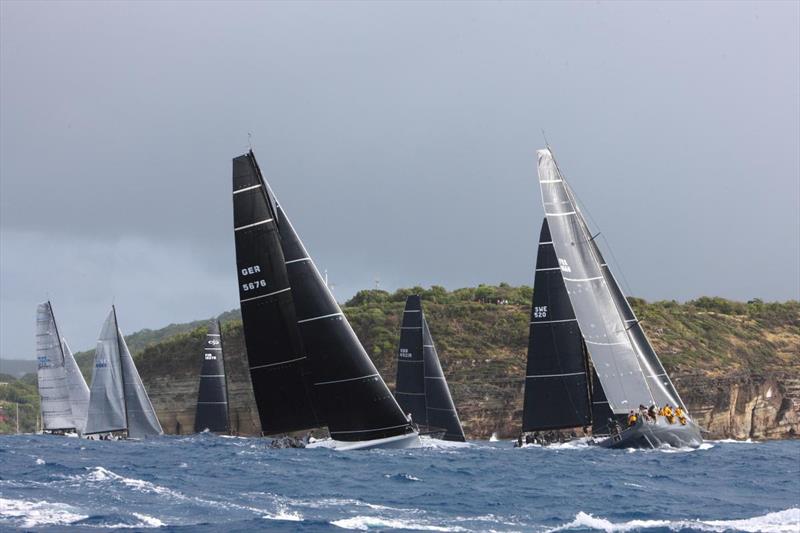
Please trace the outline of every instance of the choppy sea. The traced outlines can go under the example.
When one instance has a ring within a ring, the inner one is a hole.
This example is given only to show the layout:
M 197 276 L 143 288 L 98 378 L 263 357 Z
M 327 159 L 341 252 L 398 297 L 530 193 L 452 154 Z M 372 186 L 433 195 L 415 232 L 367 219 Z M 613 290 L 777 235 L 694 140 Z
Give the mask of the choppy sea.
M 573 443 L 556 447 L 514 449 L 511 442 L 475 442 L 458 445 L 427 441 L 424 448 L 415 450 L 342 452 L 325 449 L 268 449 L 266 439 L 221 437 L 205 434 L 187 437 L 164 437 L 146 441 L 97 442 L 63 437 L 25 435 L 0 437 L 0 530 L 148 530 L 158 528 L 170 531 L 298 531 L 391 530 L 448 531 L 741 531 L 800 532 L 800 441 L 753 443 L 711 441 L 698 450 L 613 451 Z

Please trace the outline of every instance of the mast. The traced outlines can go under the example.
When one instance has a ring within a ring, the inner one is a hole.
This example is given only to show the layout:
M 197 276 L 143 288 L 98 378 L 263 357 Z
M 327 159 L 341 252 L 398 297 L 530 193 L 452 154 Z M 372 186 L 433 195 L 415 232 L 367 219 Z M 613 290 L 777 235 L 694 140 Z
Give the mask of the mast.
M 548 221 L 544 219 L 541 227 L 535 272 L 534 291 L 532 299 L 522 427 L 523 432 L 583 427 L 591 423 L 591 408 L 586 370 L 586 351 L 578 321 L 572 307 L 553 244 Z

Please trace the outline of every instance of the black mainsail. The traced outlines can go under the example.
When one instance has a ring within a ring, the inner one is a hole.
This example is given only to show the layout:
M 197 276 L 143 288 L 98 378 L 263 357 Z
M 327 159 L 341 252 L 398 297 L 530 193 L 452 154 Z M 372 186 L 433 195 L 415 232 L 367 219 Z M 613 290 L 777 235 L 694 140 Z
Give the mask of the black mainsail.
M 578 322 L 570 302 L 553 245 L 548 223 L 546 218 L 541 227 L 537 257 L 531 315 L 523 413 L 523 431 L 538 431 L 588 426 L 592 420 L 585 348 Z
M 395 396 L 403 411 L 411 415 L 413 421 L 432 430 L 445 430 L 442 440 L 465 442 L 466 439 L 445 378 L 441 366 L 435 346 L 418 295 L 410 295 L 407 299 L 401 326 L 400 343 L 397 360 L 398 367 Z
M 265 181 L 252 151 L 233 160 L 234 214 L 238 272 L 245 335 L 252 380 L 264 432 L 273 433 L 327 426 L 333 439 L 341 441 L 365 441 L 402 435 L 412 432 L 411 426 L 347 321 L 312 260 Z
M 233 159 L 233 203 L 235 240 L 242 321 L 251 377 L 263 434 L 274 434 L 307 429 L 323 425 L 312 407 L 311 391 L 308 385 L 306 358 L 296 324 L 297 320 L 277 224 L 277 216 L 253 153 L 249 153 Z
M 206 430 L 219 433 L 226 433 L 230 431 L 229 420 L 228 400 L 224 359 L 224 354 L 219 322 L 213 319 L 209 324 L 204 347 L 195 419 L 195 432 L 201 432 Z

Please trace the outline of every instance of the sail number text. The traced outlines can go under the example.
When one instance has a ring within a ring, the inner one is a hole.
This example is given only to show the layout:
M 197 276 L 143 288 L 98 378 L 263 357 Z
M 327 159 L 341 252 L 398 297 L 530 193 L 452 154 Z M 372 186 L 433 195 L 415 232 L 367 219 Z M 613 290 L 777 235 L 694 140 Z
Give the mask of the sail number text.
M 259 279 L 251 282 L 243 283 L 241 285 L 243 292 L 254 290 L 260 288 L 268 286 L 264 279 Z M 260 265 L 250 266 L 251 267 L 242 268 L 240 271 L 242 277 L 256 274 L 261 273 Z

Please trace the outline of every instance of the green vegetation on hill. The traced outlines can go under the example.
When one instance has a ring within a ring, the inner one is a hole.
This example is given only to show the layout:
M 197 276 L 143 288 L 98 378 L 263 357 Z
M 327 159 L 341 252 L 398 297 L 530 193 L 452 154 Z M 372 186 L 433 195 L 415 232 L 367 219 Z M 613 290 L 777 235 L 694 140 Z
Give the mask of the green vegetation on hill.
M 342 306 L 345 314 L 387 383 L 393 387 L 396 368 L 395 357 L 404 302 L 409 294 L 420 294 L 441 361 L 468 437 L 488 436 L 495 431 L 508 436 L 518 430 L 524 379 L 532 287 L 502 285 L 448 290 L 441 287 L 401 289 L 392 293 L 379 290 L 360 291 Z M 779 375 L 796 380 L 800 377 L 800 302 L 768 303 L 756 299 L 746 303 L 705 297 L 684 303 L 672 301 L 647 302 L 638 298 L 629 299 L 652 343 L 680 390 L 682 378 L 702 378 L 706 384 L 719 377 L 748 379 L 762 375 Z M 174 324 L 160 330 L 139 332 L 126 337 L 140 372 L 161 416 L 168 411 L 170 417 L 181 417 L 184 428 L 192 420 L 206 321 L 198 321 L 187 324 Z M 252 412 L 240 317 L 237 309 L 221 315 L 230 386 L 240 391 L 230 407 L 239 409 L 244 424 L 256 419 Z M 90 378 L 91 352 L 78 357 L 85 374 Z
M 10 434 L 15 433 L 17 412 L 19 416 L 19 432 L 34 432 L 36 428 L 39 411 L 39 398 L 35 374 L 27 374 L 19 379 L 7 374 L 0 374 L 0 434 Z

